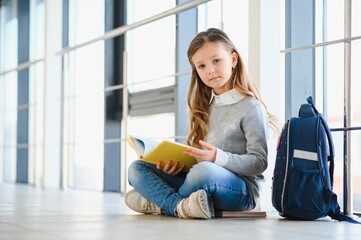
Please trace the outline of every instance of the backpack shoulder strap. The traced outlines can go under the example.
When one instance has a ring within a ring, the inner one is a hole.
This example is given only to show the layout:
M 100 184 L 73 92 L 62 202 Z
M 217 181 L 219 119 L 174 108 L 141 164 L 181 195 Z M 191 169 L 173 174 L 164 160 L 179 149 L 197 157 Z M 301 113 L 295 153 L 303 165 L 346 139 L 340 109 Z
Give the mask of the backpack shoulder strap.
M 341 213 L 339 205 L 337 201 L 337 195 L 333 193 L 330 201 L 330 208 L 328 214 L 331 218 L 340 221 L 346 221 L 350 223 L 361 224 L 361 222 L 356 221 L 356 220 L 351 217 L 348 216 Z
M 327 122 L 322 114 L 318 112 L 318 111 L 315 106 L 311 95 L 307 98 L 307 102 L 312 106 L 312 108 L 316 114 L 320 117 L 321 121 L 322 124 L 325 130 L 328 141 L 330 153 L 328 159 L 330 163 L 329 170 L 331 185 L 331 187 L 333 187 L 333 183 L 334 165 L 334 144 L 333 144 L 331 132 L 328 126 Z
M 331 187 L 333 187 L 333 183 L 334 163 L 334 147 L 332 139 L 331 132 L 328 126 L 327 122 L 324 117 L 323 114 L 319 113 L 314 105 L 312 97 L 311 96 L 307 98 L 307 102 L 311 105 L 313 110 L 315 114 L 319 116 L 322 124 L 324 127 L 327 137 L 330 151 L 329 160 L 330 163 L 329 170 L 331 185 Z M 331 190 L 330 208 L 328 214 L 331 218 L 340 221 L 346 221 L 352 223 L 361 224 L 361 223 L 348 216 L 341 213 L 339 203 L 338 205 L 337 199 L 337 195 L 333 192 Z

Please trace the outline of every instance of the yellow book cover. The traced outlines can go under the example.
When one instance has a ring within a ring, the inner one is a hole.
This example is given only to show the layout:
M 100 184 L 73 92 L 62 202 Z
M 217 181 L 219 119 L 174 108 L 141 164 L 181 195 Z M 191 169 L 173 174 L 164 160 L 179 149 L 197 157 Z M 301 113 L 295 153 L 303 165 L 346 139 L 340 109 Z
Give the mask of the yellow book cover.
M 141 160 L 149 163 L 156 164 L 159 160 L 164 165 L 168 160 L 177 161 L 181 164 L 184 164 L 185 166 L 183 170 L 184 171 L 188 172 L 193 165 L 197 163 L 196 159 L 190 156 L 183 153 L 189 146 L 176 142 L 166 140 L 159 142 L 134 136 L 128 135 L 127 140 L 128 144 L 135 150 L 138 155 L 140 154 L 144 156 Z

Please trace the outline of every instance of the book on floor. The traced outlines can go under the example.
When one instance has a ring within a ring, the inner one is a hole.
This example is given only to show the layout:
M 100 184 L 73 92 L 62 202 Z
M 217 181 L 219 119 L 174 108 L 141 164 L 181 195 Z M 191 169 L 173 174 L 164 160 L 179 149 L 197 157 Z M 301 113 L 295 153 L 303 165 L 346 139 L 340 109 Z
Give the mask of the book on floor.
M 196 159 L 190 156 L 183 153 L 189 146 L 177 142 L 165 140 L 159 142 L 152 140 L 134 136 L 128 134 L 127 139 L 128 144 L 134 149 L 137 154 L 143 156 L 142 160 L 149 163 L 156 164 L 159 160 L 164 165 L 168 160 L 177 161 L 181 164 L 185 164 L 183 171 L 188 172 L 193 165 L 197 163 Z
M 266 212 L 264 211 L 252 210 L 248 210 L 250 211 L 216 211 L 215 215 L 216 217 L 227 218 L 263 218 L 267 216 Z

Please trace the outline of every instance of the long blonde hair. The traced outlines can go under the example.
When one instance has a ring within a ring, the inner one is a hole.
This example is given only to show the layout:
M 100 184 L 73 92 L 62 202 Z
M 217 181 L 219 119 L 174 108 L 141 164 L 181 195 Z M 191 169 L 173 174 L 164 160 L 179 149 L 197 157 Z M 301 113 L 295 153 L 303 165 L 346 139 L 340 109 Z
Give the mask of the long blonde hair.
M 190 131 L 187 140 L 187 144 L 192 146 L 199 147 L 199 140 L 204 140 L 208 132 L 207 125 L 209 121 L 209 112 L 210 106 L 209 101 L 211 97 L 212 88 L 209 87 L 203 83 L 196 70 L 194 63 L 192 62 L 192 58 L 197 51 L 207 42 L 211 42 L 222 43 L 231 53 L 235 52 L 238 56 L 237 63 L 227 84 L 228 89 L 236 88 L 240 93 L 248 97 L 256 99 L 262 103 L 266 109 L 270 125 L 275 132 L 278 133 L 279 129 L 278 119 L 273 115 L 269 113 L 265 104 L 262 99 L 258 90 L 249 78 L 246 71 L 244 63 L 233 43 L 232 43 L 227 35 L 221 30 L 215 28 L 211 28 L 206 31 L 197 34 L 190 44 L 187 52 L 188 58 L 192 68 L 191 80 L 187 98 L 189 109 Z

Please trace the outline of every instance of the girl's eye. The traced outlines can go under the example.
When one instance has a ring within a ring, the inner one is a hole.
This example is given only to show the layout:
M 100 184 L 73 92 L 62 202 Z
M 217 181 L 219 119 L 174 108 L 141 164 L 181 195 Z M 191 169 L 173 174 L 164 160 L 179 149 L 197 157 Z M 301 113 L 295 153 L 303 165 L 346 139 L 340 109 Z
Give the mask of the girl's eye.
M 198 69 L 203 69 L 205 67 L 202 63 L 202 65 L 200 65 L 199 64 Z
M 217 63 L 221 60 L 219 59 L 214 59 L 213 62 L 215 63 Z

